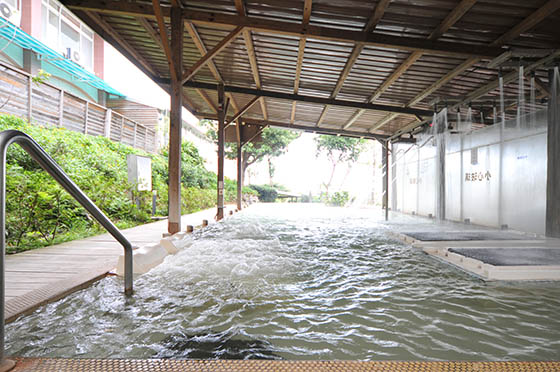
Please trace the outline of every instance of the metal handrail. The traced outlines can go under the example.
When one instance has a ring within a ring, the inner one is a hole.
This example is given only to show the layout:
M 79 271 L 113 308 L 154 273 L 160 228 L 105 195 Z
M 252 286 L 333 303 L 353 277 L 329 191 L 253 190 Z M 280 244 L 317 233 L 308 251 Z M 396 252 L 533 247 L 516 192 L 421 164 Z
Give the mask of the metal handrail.
M 132 293 L 133 285 L 132 254 L 132 245 L 108 218 L 65 173 L 62 169 L 45 151 L 35 140 L 28 135 L 18 130 L 7 130 L 0 132 L 0 247 L 1 251 L 0 266 L 1 283 L 0 288 L 0 365 L 4 360 L 5 289 L 5 243 L 6 187 L 6 155 L 8 147 L 13 143 L 17 143 L 76 200 L 119 242 L 124 247 L 124 262 L 125 270 L 124 281 L 125 287 L 124 292 L 128 295 Z

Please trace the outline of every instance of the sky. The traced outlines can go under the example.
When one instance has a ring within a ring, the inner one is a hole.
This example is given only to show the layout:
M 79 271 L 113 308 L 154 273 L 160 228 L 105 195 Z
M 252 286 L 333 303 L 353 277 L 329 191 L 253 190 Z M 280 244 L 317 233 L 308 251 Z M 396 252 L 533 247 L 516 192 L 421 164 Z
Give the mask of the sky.
M 105 44 L 104 79 L 109 85 L 130 98 L 141 103 L 163 109 L 169 109 L 170 105 L 170 99 L 169 95 L 112 46 L 108 43 Z M 188 110 L 183 109 L 183 119 L 190 124 L 194 124 L 198 123 L 198 119 L 191 114 Z
M 275 173 L 272 181 L 286 186 L 292 193 L 318 195 L 322 189 L 322 184 L 328 180 L 332 171 L 332 165 L 325 155 L 316 156 L 316 149 L 314 139 L 317 135 L 309 133 L 302 133 L 300 137 L 291 143 L 286 154 L 274 159 Z M 163 109 L 169 109 L 170 99 L 168 94 L 110 45 L 105 43 L 105 79 L 111 86 L 135 101 Z M 351 195 L 357 197 L 362 204 L 371 199 L 372 193 L 376 193 L 381 181 L 377 182 L 375 172 L 378 166 L 379 161 L 376 157 L 379 151 L 374 149 L 371 141 L 370 148 L 360 158 L 358 162 L 350 167 L 343 165 L 337 167 L 330 191 L 347 190 Z M 244 183 L 265 184 L 270 183 L 267 161 L 249 167 Z M 207 158 L 207 168 L 216 172 L 216 158 L 212 156 L 215 152 L 215 148 L 199 148 L 200 153 Z M 236 174 L 236 161 L 225 161 L 225 176 L 235 180 Z M 183 108 L 183 118 L 190 124 L 196 125 L 199 120 Z M 196 146 L 204 146 L 198 140 Z

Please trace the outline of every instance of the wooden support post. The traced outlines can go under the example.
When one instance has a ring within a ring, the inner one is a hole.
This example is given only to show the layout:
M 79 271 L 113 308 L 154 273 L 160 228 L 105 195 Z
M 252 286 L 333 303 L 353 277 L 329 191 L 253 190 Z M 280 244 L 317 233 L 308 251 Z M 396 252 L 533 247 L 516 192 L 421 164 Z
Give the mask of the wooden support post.
M 242 158 L 242 148 L 240 140 L 237 145 L 237 210 L 241 210 L 242 208 L 242 193 L 243 181 Z
M 224 110 L 225 106 L 224 97 L 224 88 L 223 84 L 219 84 L 218 87 L 218 160 L 217 185 L 218 183 L 217 192 L 217 213 L 216 218 L 218 221 L 224 218 L 224 153 L 225 131 L 225 114 Z
M 30 74 L 28 77 L 28 99 L 27 116 L 28 122 L 31 122 L 32 118 L 32 77 Z
M 88 132 L 88 117 L 89 105 L 89 101 L 86 101 L 85 104 L 84 121 L 84 134 L 87 134 Z
M 397 174 L 397 155 L 395 149 L 394 143 L 391 143 L 391 173 L 390 177 L 391 193 L 392 197 L 391 198 L 391 209 L 395 212 L 397 209 L 398 196 L 397 191 L 398 187 L 396 178 Z
M 168 200 L 168 232 L 172 234 L 179 232 L 181 229 L 181 157 L 182 113 L 182 85 L 180 79 L 182 75 L 183 34 L 184 26 L 181 14 L 181 8 L 177 7 L 171 7 L 171 52 L 172 62 L 169 67 L 175 69 L 172 73 L 171 90 L 170 94 L 171 100 L 169 139 L 169 148 L 168 167 L 169 177 Z
M 549 71 L 550 93 L 548 108 L 547 156 L 547 181 L 546 204 L 546 236 L 551 237 L 560 238 L 560 168 L 557 163 L 560 158 L 560 85 L 558 73 L 551 70 Z
M 389 143 L 388 141 L 383 144 L 382 155 L 383 178 L 382 183 L 383 181 L 383 193 L 382 204 L 385 211 L 385 220 L 388 220 L 388 192 L 389 186 L 388 188 L 389 182 L 389 163 L 388 165 L 389 153 L 388 149 L 389 147 Z
M 61 127 L 63 126 L 63 122 L 64 106 L 64 90 L 62 90 L 60 91 L 59 104 L 59 111 L 58 126 Z
M 108 108 L 106 112 L 105 110 L 105 128 L 102 129 L 104 129 L 105 137 L 111 139 L 111 118 L 113 115 L 113 110 L 109 109 Z

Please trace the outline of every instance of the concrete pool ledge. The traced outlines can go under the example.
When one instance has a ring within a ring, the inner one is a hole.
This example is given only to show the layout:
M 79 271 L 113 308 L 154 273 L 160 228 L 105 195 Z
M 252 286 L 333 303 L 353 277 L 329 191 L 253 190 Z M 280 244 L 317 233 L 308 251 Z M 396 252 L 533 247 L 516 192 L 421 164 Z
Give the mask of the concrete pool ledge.
M 426 247 L 421 250 L 426 253 L 443 261 L 475 275 L 487 281 L 556 281 L 560 280 L 560 265 L 516 265 L 498 266 L 487 263 L 480 260 L 449 251 L 450 248 L 434 247 Z M 529 248 L 517 247 L 512 249 L 531 249 Z
M 487 281 L 560 281 L 560 239 L 541 237 L 537 235 L 510 230 L 499 230 L 467 225 L 447 223 L 440 226 L 435 225 L 427 226 L 411 224 L 402 226 L 396 231 L 390 231 L 389 235 L 443 262 L 454 266 Z

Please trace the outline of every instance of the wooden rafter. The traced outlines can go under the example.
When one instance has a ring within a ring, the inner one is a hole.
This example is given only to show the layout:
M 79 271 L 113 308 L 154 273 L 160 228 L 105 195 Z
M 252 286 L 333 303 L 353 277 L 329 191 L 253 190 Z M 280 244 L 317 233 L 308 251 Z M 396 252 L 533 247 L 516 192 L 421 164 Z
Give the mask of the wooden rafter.
M 228 120 L 228 122 L 226 126 L 237 120 L 251 108 L 256 102 L 261 97 L 255 96 L 254 98 L 249 101 L 246 105 L 235 113 L 232 118 Z
M 321 127 L 317 128 L 300 125 L 295 124 L 295 125 L 283 122 L 268 121 L 260 119 L 244 118 L 243 121 L 246 124 L 253 125 L 277 127 L 282 128 L 286 128 L 294 130 L 306 131 L 307 132 L 311 131 L 315 133 L 322 134 L 338 135 L 350 137 L 370 139 L 376 139 L 385 140 L 389 136 L 370 133 L 329 128 Z M 213 119 L 217 119 L 217 114 L 213 113 L 197 113 L 197 116 L 202 118 Z
M 153 12 L 157 21 L 158 26 L 159 30 L 160 38 L 168 62 L 170 74 L 173 79 L 177 80 L 180 76 L 176 76 L 176 70 L 173 62 L 171 50 L 169 42 L 169 38 L 166 26 L 163 17 L 162 11 L 159 0 L 152 0 L 153 8 Z
M 142 26 L 149 35 L 154 42 L 163 50 L 164 50 L 163 42 L 161 40 L 160 36 L 157 31 L 156 31 L 148 20 L 148 19 L 141 17 L 136 17 L 136 21 Z
M 189 22 L 185 22 L 185 28 L 202 56 L 208 53 L 208 51 L 205 45 L 196 28 L 193 24 Z M 218 69 L 213 60 L 209 60 L 207 64 L 210 71 L 218 83 L 223 83 L 224 81 Z M 230 100 L 232 106 L 237 112 L 239 109 L 238 104 L 231 93 L 227 93 L 226 95 Z
M 335 98 L 339 93 L 351 70 L 362 51 L 365 46 L 361 43 L 356 43 L 354 46 L 352 51 L 346 62 L 344 67 L 331 94 L 331 98 Z M 364 33 L 371 33 L 375 28 L 383 16 L 391 0 L 381 0 L 375 8 L 370 18 L 364 28 Z M 315 125 L 316 127 L 320 126 L 326 115 L 330 107 L 325 106 L 318 119 Z
M 245 28 L 243 31 L 243 36 L 246 47 L 247 52 L 254 81 L 258 90 L 262 88 L 256 55 L 253 41 L 250 29 Z M 247 16 L 245 5 L 243 0 L 235 0 L 236 9 L 239 15 L 239 18 Z M 264 120 L 268 120 L 268 112 L 265 99 L 262 96 L 259 101 Z
M 299 38 L 298 53 L 294 83 L 294 94 L 298 93 L 303 62 L 304 54 L 306 43 L 306 36 Z M 312 0 L 305 0 L 304 4 L 302 20 L 302 25 L 305 26 L 309 24 L 312 10 Z M 292 125 L 295 121 L 295 117 L 297 106 L 297 102 L 293 100 L 290 118 L 290 122 Z
M 522 33 L 527 31 L 539 23 L 547 17 L 552 14 L 560 8 L 560 0 L 549 0 L 542 6 L 523 20 L 517 24 L 508 31 L 491 43 L 491 46 L 499 46 L 516 38 Z M 471 57 L 444 76 L 431 86 L 420 93 L 408 102 L 407 106 L 413 105 L 419 102 L 456 77 L 479 62 L 481 60 L 476 57 Z M 408 132 L 408 127 L 414 128 L 415 122 L 406 128 Z
M 218 108 L 206 93 L 205 91 L 201 89 L 195 88 L 195 89 L 197 92 L 203 99 L 210 108 L 217 113 L 218 113 L 219 109 Z
M 283 92 L 249 88 L 229 85 L 224 88 L 226 92 L 272 98 L 276 99 L 293 101 L 293 100 L 324 105 L 328 105 L 363 109 L 390 112 L 395 112 L 408 115 L 414 115 L 424 116 L 431 115 L 433 111 L 409 107 L 395 106 L 390 105 L 361 102 L 327 98 L 311 95 L 304 95 L 287 93 Z M 216 90 L 216 85 L 207 83 L 188 81 L 184 86 L 189 88 L 209 90 Z
M 439 55 L 466 57 L 475 56 L 482 58 L 495 58 L 503 52 L 500 48 L 484 45 L 422 39 L 411 37 L 392 35 L 378 32 L 368 33 L 361 31 L 343 30 L 339 28 L 311 25 L 304 26 L 298 23 L 275 20 L 238 14 L 234 15 L 222 13 L 183 9 L 183 18 L 197 24 L 224 27 L 234 27 L 241 26 L 245 27 L 247 32 L 254 31 L 301 37 L 311 37 L 317 39 L 337 42 L 356 43 L 362 43 L 367 46 L 413 51 L 421 51 Z M 94 12 L 154 18 L 154 9 L 145 4 L 122 1 L 100 2 L 92 0 L 65 0 L 64 2 L 70 9 L 93 10 Z M 163 18 L 170 8 L 161 8 Z M 242 0 L 235 0 L 242 4 Z
M 162 50 L 164 49 L 163 44 L 159 35 L 147 19 L 139 17 L 137 20 L 144 28 L 148 33 L 152 39 Z M 183 92 L 182 96 L 184 105 L 188 110 L 192 112 L 197 110 L 196 105 L 191 101 L 187 95 Z M 207 96 L 201 96 L 202 100 L 206 100 Z M 169 93 L 168 89 L 166 87 L 165 90 Z M 197 93 L 201 93 L 198 90 Z
M 137 60 L 138 63 L 142 66 L 145 71 L 154 76 L 159 76 L 159 74 L 155 68 L 141 55 L 120 36 L 118 32 L 111 27 L 108 23 L 97 14 L 87 11 L 83 13 L 97 26 L 95 31 L 103 37 L 112 39 L 120 48 L 118 49 L 124 50 L 126 54 Z
M 212 49 L 205 54 L 190 68 L 183 74 L 182 79 L 182 84 L 190 79 L 204 66 L 221 51 L 229 45 L 232 41 L 236 39 L 243 30 L 243 27 L 237 27 L 233 30 Z
M 474 91 L 469 94 L 460 101 L 449 107 L 448 110 L 452 110 L 456 109 L 463 104 L 468 103 L 497 89 L 499 85 L 499 79 L 495 79 Z M 541 59 L 529 65 L 524 68 L 524 74 L 528 75 L 533 71 L 559 58 L 560 58 L 560 50 L 558 50 L 548 56 Z M 401 135 L 414 129 L 423 123 L 413 123 L 404 127 L 391 136 L 391 139 L 396 138 Z M 513 71 L 503 77 L 503 85 L 507 84 L 519 78 L 519 71 Z
M 435 40 L 442 36 L 451 27 L 469 10 L 470 10 L 477 0 L 462 0 L 446 17 L 430 35 L 429 34 L 428 40 Z M 416 61 L 422 57 L 423 53 L 420 51 L 415 51 L 409 55 L 405 61 L 396 69 L 368 99 L 369 102 L 375 101 L 407 71 Z M 343 126 L 343 130 L 348 128 L 363 114 L 363 110 L 354 114 L 348 122 Z M 379 128 L 389 121 L 386 119 L 391 115 L 388 115 L 380 121 L 375 124 L 371 129 L 372 131 Z

